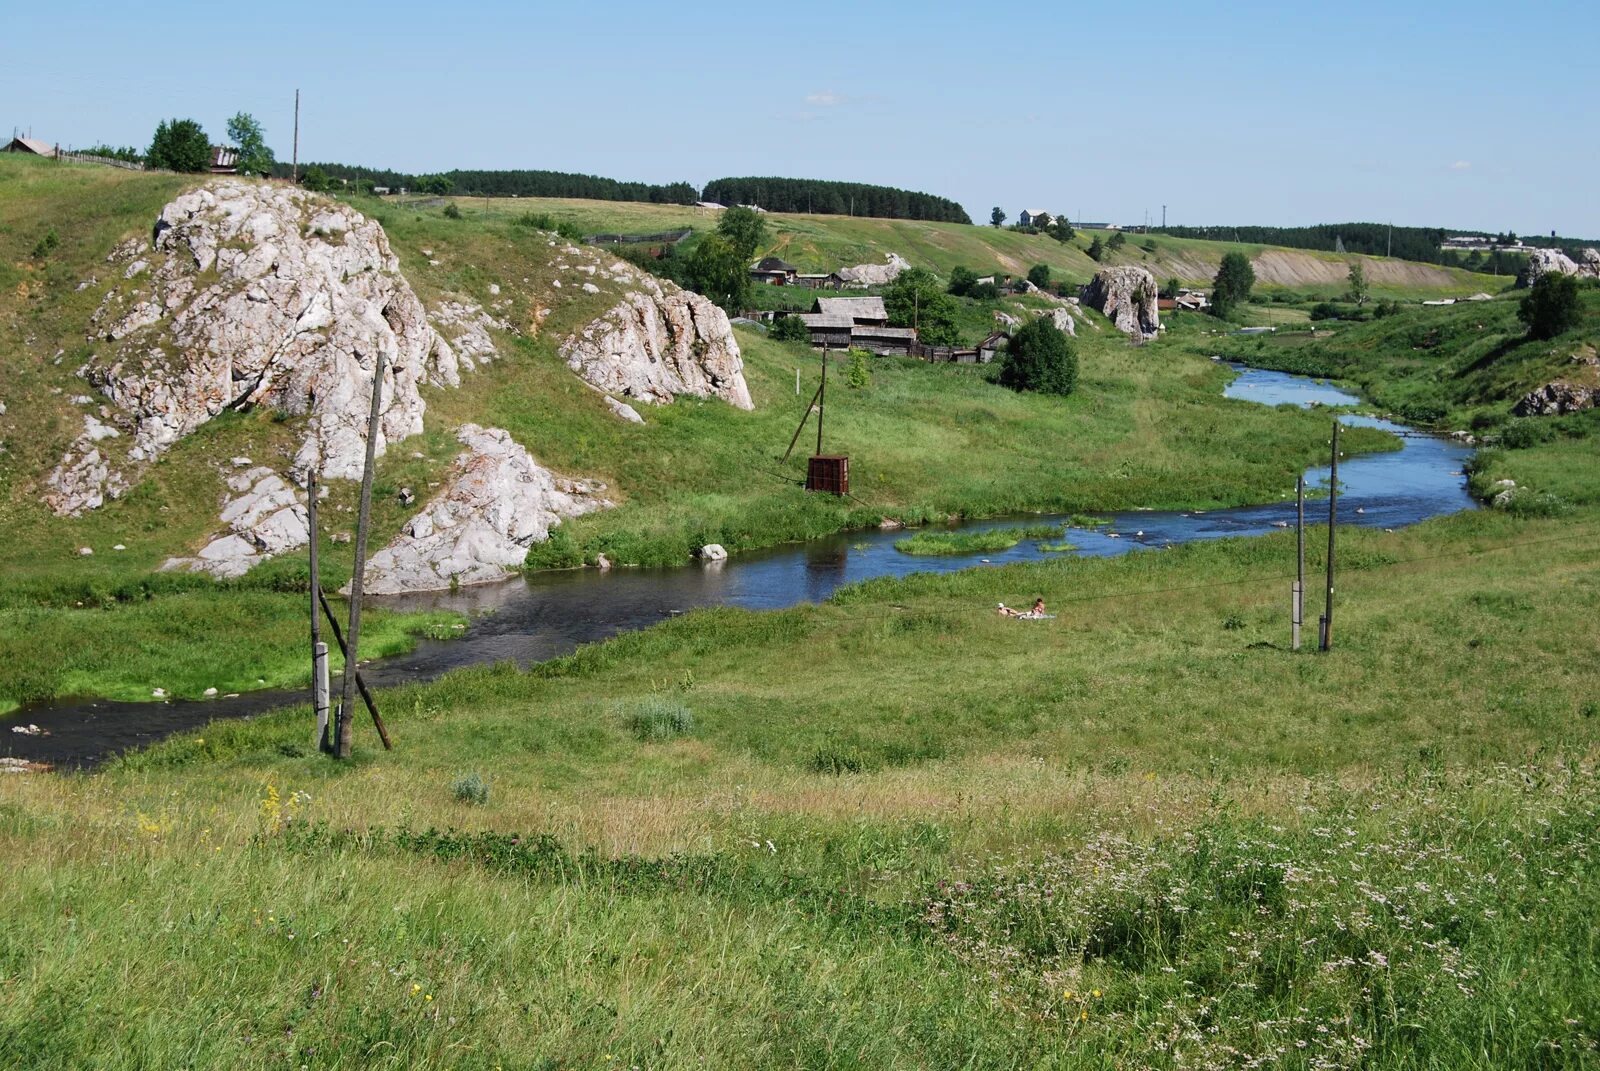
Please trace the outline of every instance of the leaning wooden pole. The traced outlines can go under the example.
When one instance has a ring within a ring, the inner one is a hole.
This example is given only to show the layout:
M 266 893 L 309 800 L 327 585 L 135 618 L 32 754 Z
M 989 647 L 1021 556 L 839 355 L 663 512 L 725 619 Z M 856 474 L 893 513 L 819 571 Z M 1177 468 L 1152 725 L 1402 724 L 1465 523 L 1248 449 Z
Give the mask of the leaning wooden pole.
M 385 750 L 392 750 L 392 744 L 374 698 L 362 674 L 357 668 L 354 675 L 357 689 L 370 713 Z M 320 602 L 325 616 L 332 630 L 336 645 L 347 658 L 348 652 L 338 621 L 324 592 L 318 589 L 316 594 Z
M 1320 649 L 1325 652 L 1331 650 L 1333 635 L 1335 557 L 1335 544 L 1338 488 L 1337 477 L 1340 425 L 1335 418 L 1333 429 L 1330 474 L 1330 487 L 1328 521 L 1328 544 L 1326 564 L 1326 594 L 1325 609 L 1322 621 Z
M 821 377 L 818 395 L 818 412 L 817 445 L 816 454 L 821 456 L 823 449 L 823 426 L 826 401 L 825 394 L 829 354 L 829 347 L 825 344 L 823 349 Z
M 339 708 L 336 756 L 341 759 L 350 757 L 353 743 L 353 706 L 356 671 L 358 662 L 365 561 L 375 463 L 376 444 L 380 428 L 382 391 L 384 367 L 384 352 L 380 347 L 375 355 L 371 401 L 362 479 L 361 483 L 351 585 L 349 623 L 346 635 L 345 669 L 342 679 L 341 703 Z

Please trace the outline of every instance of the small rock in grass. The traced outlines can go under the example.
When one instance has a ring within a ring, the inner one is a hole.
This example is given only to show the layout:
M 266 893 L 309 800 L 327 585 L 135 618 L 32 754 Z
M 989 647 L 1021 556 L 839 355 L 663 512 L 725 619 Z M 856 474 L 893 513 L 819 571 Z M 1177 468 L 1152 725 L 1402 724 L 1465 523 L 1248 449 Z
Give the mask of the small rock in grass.
M 94 552 L 92 547 L 85 546 L 79 548 L 78 553 L 81 556 L 91 556 Z
M 153 698 L 165 698 L 167 694 L 164 688 L 154 688 L 151 694 Z
M 209 687 L 204 690 L 203 695 L 206 697 L 215 697 L 218 693 L 218 689 L 215 687 Z
M 126 550 L 126 545 L 119 543 L 113 546 L 113 550 L 118 551 L 122 551 Z
M 699 557 L 704 561 L 722 561 L 727 559 L 728 555 L 724 547 L 719 544 L 714 543 L 703 546 L 699 553 Z

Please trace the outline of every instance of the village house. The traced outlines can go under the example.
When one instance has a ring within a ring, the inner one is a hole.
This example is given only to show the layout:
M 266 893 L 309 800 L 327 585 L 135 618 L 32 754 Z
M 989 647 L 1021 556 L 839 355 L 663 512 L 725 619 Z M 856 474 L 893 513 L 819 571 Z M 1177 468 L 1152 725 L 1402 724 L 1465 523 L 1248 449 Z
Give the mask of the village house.
M 224 146 L 212 146 L 210 152 L 209 171 L 213 174 L 236 174 L 239 154 L 236 148 Z
M 753 281 L 768 285 L 781 286 L 794 285 L 798 269 L 775 256 L 769 256 L 762 259 L 750 269 L 750 276 Z
M 1019 214 L 1018 223 L 1024 227 L 1044 227 L 1049 225 L 1055 216 L 1044 209 L 1025 209 Z
M 889 327 L 886 309 L 882 297 L 823 297 L 816 300 L 810 313 L 798 314 L 801 321 L 807 325 L 813 347 L 856 348 L 879 354 L 907 355 L 918 340 L 915 329 Z
M 56 155 L 55 147 L 41 140 L 28 137 L 18 137 L 13 138 L 5 148 L 5 152 L 30 154 L 53 159 Z

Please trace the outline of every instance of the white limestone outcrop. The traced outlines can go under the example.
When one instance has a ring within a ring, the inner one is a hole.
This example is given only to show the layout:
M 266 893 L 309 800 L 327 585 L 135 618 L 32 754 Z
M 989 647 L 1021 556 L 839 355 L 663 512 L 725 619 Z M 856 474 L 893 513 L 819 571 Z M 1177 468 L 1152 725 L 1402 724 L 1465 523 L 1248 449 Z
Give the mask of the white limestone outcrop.
M 549 530 L 562 520 L 612 505 L 603 496 L 604 484 L 558 477 L 543 467 L 504 430 L 468 424 L 459 428 L 458 439 L 467 449 L 457 457 L 443 488 L 409 521 L 398 536 L 369 560 L 364 580 L 365 592 L 376 595 L 432 590 L 501 580 L 522 566 L 531 545 L 548 537 Z
M 1158 305 L 1159 291 L 1153 275 L 1145 268 L 1134 266 L 1117 266 L 1100 269 L 1081 291 L 1081 301 L 1103 313 L 1117 329 L 1134 338 L 1153 338 L 1160 329 Z

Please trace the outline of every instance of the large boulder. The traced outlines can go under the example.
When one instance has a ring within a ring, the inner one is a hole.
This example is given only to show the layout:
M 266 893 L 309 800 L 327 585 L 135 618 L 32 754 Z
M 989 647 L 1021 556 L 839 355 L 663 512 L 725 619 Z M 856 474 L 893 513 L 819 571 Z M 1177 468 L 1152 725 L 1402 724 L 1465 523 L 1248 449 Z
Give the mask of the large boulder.
M 600 392 L 655 404 L 669 403 L 678 395 L 720 398 L 741 409 L 754 408 L 742 371 L 742 358 L 727 315 L 708 299 L 673 284 L 644 277 L 619 303 L 564 342 L 559 353 L 573 371 Z
M 208 573 L 219 578 L 230 578 L 242 575 L 255 565 L 275 555 L 304 546 L 309 542 L 308 512 L 293 487 L 270 468 L 262 466 L 230 476 L 227 482 L 233 494 L 224 506 L 220 518 L 228 530 L 209 541 L 194 557 L 169 559 L 162 566 L 163 570 L 181 569 Z
M 837 274 L 844 283 L 854 286 L 862 287 L 887 285 L 892 282 L 904 271 L 911 267 L 910 263 L 895 253 L 889 252 L 885 264 L 863 264 L 839 269 Z
M 369 560 L 364 580 L 364 591 L 374 595 L 437 590 L 504 579 L 523 565 L 530 545 L 547 538 L 551 528 L 564 519 L 611 505 L 602 495 L 605 485 L 559 477 L 542 467 L 505 431 L 468 424 L 459 428 L 458 439 L 467 449 L 457 457 L 444 486 L 406 526 L 396 538 Z
M 1101 312 L 1122 332 L 1136 338 L 1152 338 L 1159 331 L 1158 290 L 1154 277 L 1148 270 L 1135 266 L 1119 266 L 1101 269 L 1081 291 L 1081 301 Z
M 1559 249 L 1536 249 L 1529 254 L 1528 264 L 1519 276 L 1517 286 L 1530 287 L 1543 275 L 1550 273 L 1573 275 L 1581 279 L 1600 279 L 1600 250 L 1593 248 L 1580 250 L 1576 257 L 1569 257 Z
M 421 431 L 424 405 L 417 388 L 425 381 L 451 386 L 458 382 L 457 358 L 430 327 L 422 305 L 404 279 L 380 224 L 345 206 L 292 187 L 227 179 L 183 193 L 160 212 L 150 240 L 125 241 L 109 258 L 121 271 L 92 319 L 91 341 L 107 344 L 79 371 L 115 406 L 116 418 L 131 434 L 126 451 L 115 460 L 88 438 L 75 443 L 51 480 L 46 500 L 58 514 L 79 514 L 128 487 L 128 475 L 225 410 L 261 405 L 310 418 L 308 436 L 294 462 L 298 472 L 316 467 L 325 478 L 356 478 L 362 468 L 373 371 L 379 353 L 384 357 L 383 411 L 377 450 Z

